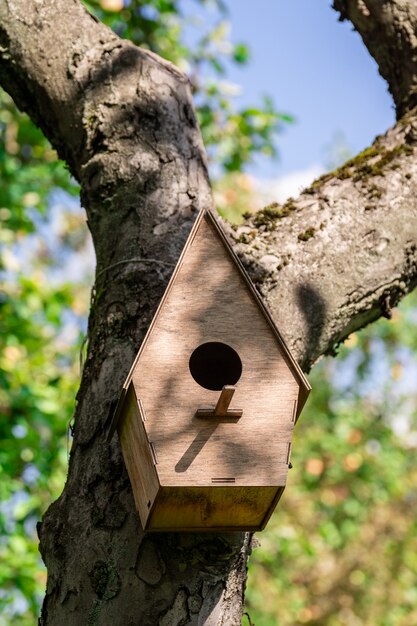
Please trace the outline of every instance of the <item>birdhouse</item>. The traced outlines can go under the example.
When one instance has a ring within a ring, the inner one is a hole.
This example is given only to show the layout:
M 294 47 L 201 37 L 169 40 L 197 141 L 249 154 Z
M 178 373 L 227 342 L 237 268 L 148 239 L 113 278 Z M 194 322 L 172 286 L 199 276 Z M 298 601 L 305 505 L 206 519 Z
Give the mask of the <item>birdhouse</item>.
M 229 244 L 216 218 L 208 211 L 203 211 L 197 218 L 172 277 L 127 379 L 113 419 L 112 431 L 117 427 L 123 454 L 143 528 L 148 531 L 211 531 L 258 530 L 264 527 L 285 487 L 290 458 L 293 427 L 310 390 L 309 384 L 284 342 L 262 301 Z

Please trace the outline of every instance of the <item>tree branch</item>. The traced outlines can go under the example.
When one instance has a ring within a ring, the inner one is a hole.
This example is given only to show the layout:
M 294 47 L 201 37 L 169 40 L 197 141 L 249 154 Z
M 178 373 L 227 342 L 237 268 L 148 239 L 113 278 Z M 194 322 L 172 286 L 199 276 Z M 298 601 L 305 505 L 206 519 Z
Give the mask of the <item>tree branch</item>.
M 415 0 L 334 0 L 333 8 L 339 12 L 341 21 L 349 19 L 361 36 L 367 48 L 378 64 L 380 73 L 387 82 L 395 103 L 397 112 L 397 118 L 401 118 L 406 112 L 417 106 L 417 5 Z
M 99 41 L 103 50 L 118 46 L 118 40 L 107 28 L 88 14 L 81 4 L 73 2 L 66 3 L 43 0 L 36 2 L 11 2 L 7 0 L 0 5 L 0 49 L 1 67 L 0 72 L 1 84 L 12 97 L 19 108 L 27 113 L 42 130 L 69 166 L 74 176 L 79 180 L 86 139 L 82 123 L 84 100 L 82 80 L 73 80 L 81 60 L 94 63 L 94 58 L 100 56 Z
M 416 160 L 417 122 L 416 112 L 412 111 L 385 135 L 377 139 L 373 145 L 333 173 L 321 177 L 295 201 L 291 199 L 283 206 L 273 205 L 256 214 L 232 232 L 236 251 L 242 258 L 267 303 L 276 322 L 306 370 L 323 354 L 333 354 L 338 345 L 351 333 L 383 315 L 389 315 L 390 308 L 417 285 L 417 164 Z

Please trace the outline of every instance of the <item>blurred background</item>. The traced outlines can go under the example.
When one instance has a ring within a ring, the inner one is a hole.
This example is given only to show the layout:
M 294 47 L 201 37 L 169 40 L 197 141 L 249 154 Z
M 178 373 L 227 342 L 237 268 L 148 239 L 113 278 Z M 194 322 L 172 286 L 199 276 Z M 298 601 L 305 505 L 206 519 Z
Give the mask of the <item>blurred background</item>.
M 257 536 L 258 544 L 250 560 L 246 615 L 241 623 L 267 626 L 303 624 L 326 626 L 409 626 L 417 623 L 417 548 L 415 511 L 417 503 L 417 332 L 417 296 L 411 295 L 395 310 L 392 321 L 384 320 L 349 338 L 336 359 L 324 359 L 309 376 L 314 390 L 296 429 L 288 488 L 266 530 Z M 216 202 L 221 215 L 238 222 L 244 212 L 257 210 L 272 200 L 284 200 L 365 147 L 395 121 L 392 104 L 375 64 L 348 23 L 340 24 L 328 1 L 294 0 L 206 0 L 93 0 L 85 5 L 122 37 L 127 37 L 173 61 L 188 73 L 192 82 L 199 119 L 209 155 Z M 52 500 L 58 497 L 65 483 L 73 410 L 85 349 L 86 321 L 94 275 L 94 254 L 78 196 L 79 189 L 40 132 L 16 108 L 3 91 L 0 100 L 0 626 L 35 624 L 47 577 L 37 549 L 36 524 Z

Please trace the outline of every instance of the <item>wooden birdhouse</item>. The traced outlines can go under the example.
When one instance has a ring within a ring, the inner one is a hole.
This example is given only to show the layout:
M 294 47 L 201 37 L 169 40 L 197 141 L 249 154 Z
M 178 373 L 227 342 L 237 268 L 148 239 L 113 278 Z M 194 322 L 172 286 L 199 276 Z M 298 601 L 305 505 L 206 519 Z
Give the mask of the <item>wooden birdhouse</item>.
M 148 531 L 258 530 L 264 527 L 285 487 L 290 458 L 293 427 L 310 390 L 309 384 L 285 344 L 269 314 L 232 249 L 215 217 L 207 210 L 198 217 L 158 309 L 127 379 L 113 419 L 112 430 L 117 427 L 123 454 L 143 528 Z

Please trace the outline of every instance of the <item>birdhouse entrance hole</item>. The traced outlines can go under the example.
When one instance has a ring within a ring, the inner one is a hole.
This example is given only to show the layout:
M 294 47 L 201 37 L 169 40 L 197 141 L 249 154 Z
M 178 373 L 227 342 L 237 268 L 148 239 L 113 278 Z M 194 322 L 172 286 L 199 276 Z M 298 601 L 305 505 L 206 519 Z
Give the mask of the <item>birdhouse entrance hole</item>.
M 190 372 L 193 378 L 198 384 L 206 389 L 216 391 L 221 391 L 225 385 L 235 385 L 240 378 L 242 373 L 242 362 L 237 352 L 232 348 L 226 344 L 219 342 L 207 342 L 197 347 L 193 352 L 189 361 L 189 366 Z

